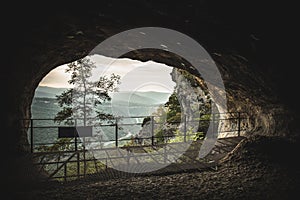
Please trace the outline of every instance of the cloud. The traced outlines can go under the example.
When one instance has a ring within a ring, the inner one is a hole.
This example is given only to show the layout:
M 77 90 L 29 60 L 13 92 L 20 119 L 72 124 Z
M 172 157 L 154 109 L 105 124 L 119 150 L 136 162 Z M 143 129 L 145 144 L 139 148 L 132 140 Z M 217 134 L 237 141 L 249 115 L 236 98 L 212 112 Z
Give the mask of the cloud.
M 155 91 L 172 92 L 175 84 L 171 79 L 170 74 L 173 68 L 163 64 L 152 61 L 143 62 L 126 58 L 120 58 L 116 59 L 103 56 L 99 55 L 94 55 L 90 57 L 91 61 L 95 63 L 96 67 L 92 72 L 92 77 L 90 78 L 94 81 L 98 80 L 100 76 L 107 75 L 114 73 L 121 76 L 121 80 L 120 91 L 138 90 L 141 91 Z M 41 81 L 40 85 L 44 86 L 66 88 L 72 87 L 67 83 L 70 78 L 70 74 L 64 72 L 66 71 L 67 65 L 63 65 L 58 67 L 53 70 Z
M 64 65 L 60 66 L 51 71 L 43 78 L 39 85 L 41 86 L 45 86 L 59 88 L 70 88 L 71 86 L 72 85 L 68 84 L 68 80 L 71 78 L 70 74 L 66 73 L 65 72 L 66 68 L 67 70 L 67 65 Z

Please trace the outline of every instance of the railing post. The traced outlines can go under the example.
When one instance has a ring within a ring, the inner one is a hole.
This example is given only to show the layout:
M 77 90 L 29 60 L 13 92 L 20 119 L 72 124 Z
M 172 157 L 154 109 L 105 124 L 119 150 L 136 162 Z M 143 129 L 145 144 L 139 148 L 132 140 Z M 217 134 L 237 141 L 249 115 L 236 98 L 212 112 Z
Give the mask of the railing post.
M 64 181 L 68 180 L 67 179 L 67 162 L 64 166 Z
M 115 146 L 118 147 L 118 120 L 116 117 L 115 128 Z
M 32 154 L 34 150 L 33 137 L 33 119 L 30 119 L 30 148 Z
M 215 115 L 216 114 L 212 113 L 212 125 L 213 123 L 212 130 L 212 135 L 214 135 L 215 127 Z
M 238 138 L 240 136 L 241 126 L 241 116 L 239 111 L 238 113 Z
M 77 133 L 76 128 L 77 124 L 77 120 L 75 118 L 75 127 L 74 132 L 75 130 L 74 134 L 75 140 L 75 151 L 77 154 L 77 176 L 79 179 L 80 175 L 79 177 L 80 173 L 80 155 L 78 151 Z
M 164 165 L 166 163 L 167 159 L 167 153 L 166 146 L 163 147 L 164 151 Z
M 184 142 L 186 142 L 186 138 L 187 128 L 187 118 L 185 114 L 184 117 Z
M 77 144 L 77 138 L 76 131 L 77 121 L 75 118 L 75 122 L 74 133 L 74 139 L 75 151 L 79 150 L 78 149 Z
M 77 142 L 77 138 L 76 135 L 74 139 L 75 151 L 79 150 L 78 149 Z
M 86 151 L 85 144 L 86 140 L 85 142 L 85 137 L 83 137 L 83 157 L 84 167 L 83 165 L 84 169 L 84 178 L 86 175 Z
M 151 143 L 153 147 L 154 144 L 154 116 L 151 116 Z
M 130 162 L 130 151 L 128 149 L 127 154 L 127 166 L 129 166 Z

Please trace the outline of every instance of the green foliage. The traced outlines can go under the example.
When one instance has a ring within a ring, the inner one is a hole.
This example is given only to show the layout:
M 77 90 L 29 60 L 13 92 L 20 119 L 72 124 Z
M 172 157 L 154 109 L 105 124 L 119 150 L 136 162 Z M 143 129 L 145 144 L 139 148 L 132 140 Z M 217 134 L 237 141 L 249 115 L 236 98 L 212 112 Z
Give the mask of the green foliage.
M 200 85 L 195 76 L 188 72 L 189 71 L 181 70 L 181 69 L 179 70 L 182 75 L 187 79 L 192 87 L 200 87 Z
M 92 159 L 90 160 L 85 162 L 81 161 L 79 163 L 79 174 L 82 175 L 87 174 L 85 175 L 91 174 L 98 173 L 106 169 L 106 165 L 103 163 L 97 160 L 93 160 L 93 157 L 86 154 L 86 159 Z M 66 179 L 68 180 L 72 180 L 76 179 L 77 173 L 77 162 L 68 162 L 66 166 L 66 176 L 71 176 Z M 64 170 L 60 170 L 55 176 L 64 176 Z M 56 179 L 59 181 L 63 181 L 65 179 L 61 178 Z M 83 156 L 81 155 L 80 155 L 81 157 Z
M 57 113 L 54 119 L 54 121 L 60 124 L 63 121 L 72 117 L 73 111 L 71 107 L 62 107 L 62 110 Z M 69 121 L 65 121 L 65 124 L 72 125 L 73 123 L 73 121 L 67 120 Z
M 132 135 L 130 139 L 128 142 L 127 141 L 125 145 L 122 146 L 124 147 L 128 147 L 137 145 L 136 144 L 136 143 L 135 139 Z
M 156 141 L 159 145 L 160 144 L 164 143 L 166 139 L 164 133 L 165 132 L 161 129 L 159 129 L 155 135 L 156 139 Z
M 184 141 L 184 137 L 183 133 L 181 133 L 178 129 L 174 131 L 174 137 L 170 139 L 170 143 L 183 142 Z
M 157 109 L 153 114 L 153 116 L 157 116 L 156 120 L 157 118 L 158 120 L 156 121 L 160 122 L 164 122 L 166 120 L 167 116 L 167 109 L 165 105 L 160 105 Z
M 157 143 L 163 143 L 167 141 L 172 142 L 180 142 L 184 141 L 184 134 L 178 130 L 178 126 L 182 119 L 181 105 L 176 95 L 175 90 L 171 95 L 168 100 L 164 105 L 166 109 L 159 108 L 155 115 L 161 115 L 165 116 L 158 120 L 159 124 L 164 124 L 157 128 L 156 135 L 155 133 Z M 205 136 L 205 132 L 206 133 L 210 123 L 210 116 L 211 106 L 209 100 L 205 103 L 201 104 L 198 112 L 200 117 L 198 118 L 199 122 L 198 130 L 194 131 L 191 129 L 186 131 L 185 136 L 186 141 L 204 140 Z M 207 95 L 207 91 L 195 76 L 184 70 L 178 70 L 189 82 L 192 87 L 201 87 L 204 91 Z
M 209 126 L 210 122 L 211 115 L 209 114 L 203 114 L 205 115 L 201 115 L 199 119 L 198 132 L 206 133 Z
M 195 136 L 194 136 L 193 140 L 204 140 L 205 136 L 204 132 L 196 132 Z
M 88 124 L 88 118 L 92 117 L 93 109 L 96 109 L 96 113 L 99 120 L 111 120 L 113 116 L 104 112 L 98 108 L 98 110 L 96 106 L 112 99 L 109 95 L 109 92 L 113 92 L 117 90 L 117 87 L 120 83 L 120 76 L 113 74 L 110 77 L 106 76 L 101 76 L 98 81 L 94 82 L 89 80 L 92 75 L 92 70 L 97 66 L 87 58 L 83 58 L 69 64 L 67 70 L 66 68 L 66 73 L 71 73 L 71 79 L 67 82 L 75 87 L 67 90 L 61 94 L 57 96 L 56 95 L 59 106 L 63 109 L 59 111 L 55 117 L 55 122 L 61 123 L 67 119 L 73 117 L 76 113 L 76 117 L 80 117 L 84 119 L 84 125 Z
M 169 141 L 170 143 L 183 142 L 185 141 L 183 140 L 190 141 L 203 140 L 205 138 L 205 134 L 202 132 L 194 132 L 191 127 L 189 130 L 188 129 L 184 135 L 184 133 L 177 129 L 172 133 L 174 133 L 174 137 L 172 137 Z
M 175 92 L 173 92 L 170 96 L 168 100 L 169 101 L 165 103 L 165 107 L 167 107 L 167 120 L 166 118 L 167 123 L 178 122 L 180 122 L 181 118 L 181 107 Z
M 53 152 L 64 151 L 73 150 L 73 147 L 72 138 L 59 138 L 53 145 L 47 146 L 49 145 L 44 145 L 36 147 L 36 150 L 40 152 Z
M 56 95 L 57 100 L 60 107 L 63 107 L 64 105 L 71 106 L 72 104 L 72 97 L 73 89 L 69 89 L 65 91 L 60 95 Z

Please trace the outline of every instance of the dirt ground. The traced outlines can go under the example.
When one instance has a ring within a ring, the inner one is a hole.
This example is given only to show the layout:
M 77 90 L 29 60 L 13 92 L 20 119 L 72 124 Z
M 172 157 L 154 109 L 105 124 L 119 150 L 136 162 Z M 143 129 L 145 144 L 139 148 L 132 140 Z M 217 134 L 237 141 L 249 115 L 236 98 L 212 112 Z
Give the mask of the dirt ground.
M 119 178 L 103 179 L 96 177 L 64 183 L 52 183 L 42 184 L 28 191 L 17 194 L 22 199 L 87 199 L 188 199 L 273 199 L 297 199 L 300 193 L 300 175 L 300 164 L 297 162 L 299 157 L 298 154 L 300 147 L 299 143 L 276 137 L 270 138 L 260 136 L 246 139 L 239 144 L 236 149 L 223 160 L 216 171 L 212 170 L 184 172 L 179 173 L 145 176 L 139 176 Z

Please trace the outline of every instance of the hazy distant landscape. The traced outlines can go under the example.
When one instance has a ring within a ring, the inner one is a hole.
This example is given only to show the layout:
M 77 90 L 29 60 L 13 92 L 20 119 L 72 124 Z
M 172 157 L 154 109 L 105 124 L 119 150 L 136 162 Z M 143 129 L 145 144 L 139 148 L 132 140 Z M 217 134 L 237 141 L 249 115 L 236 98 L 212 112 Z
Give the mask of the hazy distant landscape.
M 112 100 L 111 102 L 107 102 L 101 106 L 102 110 L 108 113 L 112 113 L 119 116 L 146 116 L 150 115 L 161 105 L 167 102 L 170 95 L 169 93 L 157 92 L 152 91 L 146 92 L 131 92 L 119 92 L 111 94 Z M 32 115 L 32 119 L 50 119 L 48 120 L 34 120 L 33 124 L 35 127 L 46 126 L 58 126 L 58 124 L 54 123 L 52 119 L 54 118 L 57 112 L 61 109 L 56 101 L 55 96 L 60 94 L 67 89 L 65 88 L 55 88 L 40 86 L 36 90 L 31 109 Z M 54 142 L 57 137 L 57 128 L 34 128 L 34 143 Z M 120 132 L 120 137 L 130 134 L 136 134 L 140 128 L 140 125 L 135 125 L 137 126 L 125 127 Z M 106 136 L 107 134 L 108 139 L 113 139 L 114 135 L 114 127 L 105 128 Z M 138 119 L 132 119 L 131 122 L 140 122 L 144 119 L 142 118 Z
M 56 88 L 44 86 L 38 86 L 35 92 L 35 96 L 33 97 L 38 98 L 55 98 L 55 96 L 60 94 L 64 91 L 68 89 L 66 88 Z

